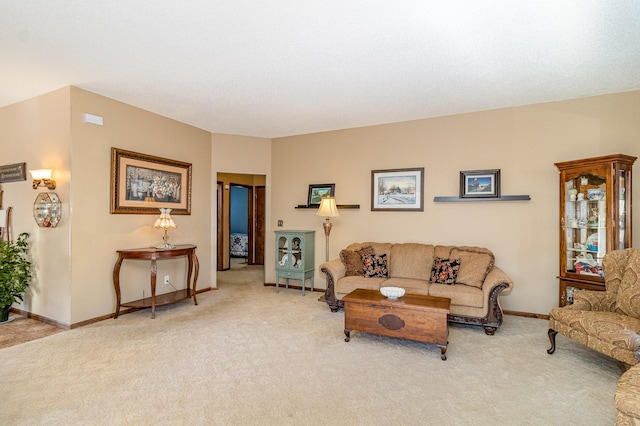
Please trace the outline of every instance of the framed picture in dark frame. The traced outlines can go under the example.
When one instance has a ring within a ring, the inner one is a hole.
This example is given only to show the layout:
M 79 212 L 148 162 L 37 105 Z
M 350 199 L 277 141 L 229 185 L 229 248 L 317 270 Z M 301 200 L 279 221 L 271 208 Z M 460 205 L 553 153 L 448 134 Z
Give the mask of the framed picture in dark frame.
M 371 211 L 424 211 L 424 168 L 405 168 L 403 169 L 373 170 L 371 173 Z
M 500 169 L 489 169 L 487 170 L 460 171 L 460 198 L 500 198 Z
M 335 184 L 310 184 L 308 192 L 307 206 L 314 207 L 319 207 L 322 198 L 328 196 L 335 197 Z
M 192 164 L 115 148 L 112 148 L 111 171 L 111 201 L 110 212 L 117 214 L 158 214 L 160 208 L 172 208 L 171 214 L 191 215 L 192 173 Z

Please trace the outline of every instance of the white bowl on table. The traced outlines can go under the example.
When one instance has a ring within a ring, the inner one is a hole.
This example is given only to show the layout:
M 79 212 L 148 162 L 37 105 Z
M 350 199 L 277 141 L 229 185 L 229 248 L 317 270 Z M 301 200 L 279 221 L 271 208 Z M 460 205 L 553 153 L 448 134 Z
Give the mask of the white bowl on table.
M 381 294 L 382 294 L 389 299 L 396 299 L 405 295 L 405 289 L 398 287 L 381 287 L 380 290 Z

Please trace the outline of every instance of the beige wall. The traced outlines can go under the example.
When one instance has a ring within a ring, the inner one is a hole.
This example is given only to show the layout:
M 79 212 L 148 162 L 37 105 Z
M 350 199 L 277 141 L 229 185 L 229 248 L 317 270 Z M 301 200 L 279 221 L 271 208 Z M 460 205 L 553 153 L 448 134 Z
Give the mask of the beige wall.
M 35 195 L 29 181 L 2 184 L 5 205 L 14 207 L 14 233 L 31 232 L 37 279 L 22 309 L 70 325 L 113 312 L 115 301 L 111 277 L 117 249 L 157 245 L 162 235 L 152 227 L 155 215 L 109 215 L 110 147 L 115 147 L 193 163 L 193 193 L 192 216 L 174 216 L 178 228 L 170 233 L 172 243 L 197 243 L 201 268 L 198 288 L 215 287 L 216 200 L 214 183 L 218 173 L 265 175 L 267 204 L 265 281 L 275 282 L 273 233 L 276 229 L 312 229 L 316 231 L 316 265 L 324 261 L 325 244 L 321 221 L 314 210 L 293 209 L 296 205 L 305 203 L 309 183 L 335 183 L 338 204 L 361 204 L 360 210 L 341 210 L 341 216 L 332 220 L 331 258 L 350 242 L 367 240 L 480 245 L 493 249 L 498 263 L 515 281 L 515 291 L 501 299 L 504 309 L 545 314 L 557 301 L 558 245 L 558 174 L 553 162 L 617 153 L 640 156 L 640 91 L 446 117 L 274 139 L 210 133 L 77 88 L 69 87 L 0 109 L 1 163 L 8 164 L 26 161 L 28 168 L 53 168 L 58 192 L 63 202 L 63 218 L 57 229 L 39 229 L 30 215 Z M 371 169 L 425 167 L 425 212 L 370 212 Z M 459 170 L 501 168 L 502 194 L 530 194 L 533 200 L 516 202 L 434 203 L 433 196 L 458 194 Z M 143 262 L 124 262 L 123 299 L 138 298 L 148 289 L 148 266 Z M 160 262 L 158 275 L 170 274 L 177 283 L 184 272 L 183 262 Z M 104 116 L 104 127 L 87 124 L 81 120 L 84 112 Z M 640 233 L 634 233 L 633 246 L 640 244 Z M 640 208 L 633 215 L 635 224 L 640 223 Z M 325 285 L 316 272 L 316 287 Z M 637 183 L 632 195 L 637 198 L 640 187 Z M 284 221 L 284 228 L 275 226 L 279 218 Z
M 71 113 L 72 140 L 71 145 L 72 177 L 72 303 L 74 323 L 114 311 L 115 299 L 111 276 L 117 249 L 155 246 L 161 243 L 162 232 L 152 226 L 158 215 L 109 214 L 111 147 L 192 163 L 192 198 L 191 215 L 172 215 L 178 229 L 169 231 L 170 242 L 174 244 L 191 243 L 198 245 L 197 253 L 200 263 L 198 289 L 211 288 L 212 250 L 210 242 L 211 228 L 210 214 L 212 187 L 210 134 L 200 129 L 76 88 L 72 88 Z M 121 270 L 122 300 L 133 300 L 149 295 L 149 262 L 125 261 Z M 158 261 L 158 276 L 170 275 L 175 285 L 183 285 L 185 278 L 185 260 Z M 104 126 L 98 126 L 84 123 L 82 117 L 86 112 L 104 117 Z M 173 291 L 171 287 L 158 283 L 158 293 Z
M 211 146 L 210 133 L 71 86 L 0 110 L 0 133 L 4 140 L 16 140 L 16 146 L 3 144 L 1 148 L 3 163 L 27 161 L 31 168 L 52 167 L 59 186 L 56 190 L 64 203 L 62 222 L 56 229 L 38 229 L 31 217 L 32 204 L 36 194 L 27 183 L 5 184 L 7 200 L 15 208 L 16 231 L 27 230 L 33 232 L 34 246 L 32 252 L 35 264 L 39 265 L 36 289 L 27 299 L 24 310 L 70 325 L 113 313 L 115 306 L 112 272 L 118 249 L 154 246 L 161 242 L 161 232 L 152 228 L 157 215 L 132 215 L 110 214 L 110 183 L 111 147 L 193 163 L 192 215 L 173 216 L 178 228 L 170 232 L 170 241 L 175 244 L 197 243 L 200 263 L 199 289 L 211 287 L 212 274 L 211 223 L 210 212 L 212 201 Z M 145 262 L 124 261 L 121 273 L 123 301 L 149 296 L 149 264 Z M 158 276 L 169 274 L 176 285 L 184 284 L 185 267 L 183 259 L 158 262 Z M 103 127 L 82 122 L 84 112 L 104 117 Z M 158 293 L 170 291 L 170 287 L 159 284 Z
M 271 230 L 280 218 L 285 221 L 283 229 L 308 229 L 316 231 L 316 266 L 325 260 L 325 246 L 322 219 L 316 216 L 314 210 L 295 210 L 294 206 L 305 203 L 309 183 L 335 183 L 337 204 L 360 204 L 360 210 L 340 210 L 340 217 L 334 218 L 330 244 L 330 257 L 335 258 L 346 245 L 355 241 L 422 242 L 428 243 L 486 246 L 495 252 L 497 264 L 514 279 L 515 290 L 500 300 L 504 309 L 545 314 L 558 303 L 558 172 L 553 163 L 619 152 L 640 157 L 640 91 L 574 100 L 360 128 L 274 139 L 272 145 L 271 206 Z M 410 167 L 425 167 L 425 212 L 374 212 L 370 211 L 371 189 L 371 170 Z M 433 203 L 433 197 L 458 195 L 460 170 L 501 169 L 502 195 L 530 194 L 532 201 L 495 202 Z M 268 233 L 267 251 L 273 263 L 273 236 Z M 266 282 L 275 282 L 275 268 L 268 266 Z M 633 216 L 636 224 L 640 223 L 640 209 L 636 209 Z M 633 246 L 640 244 L 640 232 L 633 236 Z M 324 282 L 316 272 L 316 287 L 324 286 Z M 632 193 L 638 200 L 639 182 Z
M 0 109 L 0 161 L 2 165 L 26 162 L 27 169 L 49 168 L 53 170 L 52 177 L 58 185 L 54 191 L 41 188 L 36 191 L 31 188 L 31 177 L 28 172 L 26 181 L 0 184 L 0 189 L 4 190 L 3 207 L 12 207 L 12 235 L 15 239 L 19 233 L 26 232 L 30 234 L 31 252 L 34 269 L 34 279 L 23 304 L 15 307 L 67 324 L 71 323 L 70 250 L 70 161 L 69 150 L 70 128 L 70 88 L 67 87 L 39 97 L 5 107 Z M 33 218 L 33 202 L 38 192 L 53 192 L 58 194 L 62 203 L 62 219 L 56 228 L 39 228 Z
M 271 140 L 267 138 L 262 138 L 214 133 L 211 137 L 212 143 L 212 155 L 211 159 L 213 175 L 217 177 L 218 173 L 229 174 L 262 175 L 255 184 L 265 185 L 266 199 L 266 234 L 267 241 L 274 241 L 268 239 L 272 231 L 271 226 Z M 269 251 L 267 246 L 265 254 L 265 271 L 269 271 L 274 263 L 274 250 Z M 212 231 L 217 234 L 216 222 L 217 199 L 213 196 L 212 219 Z M 216 235 L 213 236 L 212 245 L 216 247 Z

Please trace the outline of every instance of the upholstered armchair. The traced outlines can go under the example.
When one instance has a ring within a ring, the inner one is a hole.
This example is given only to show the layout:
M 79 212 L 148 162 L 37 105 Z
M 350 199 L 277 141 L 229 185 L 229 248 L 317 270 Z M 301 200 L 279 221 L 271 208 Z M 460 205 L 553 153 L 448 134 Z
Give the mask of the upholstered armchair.
M 548 334 L 552 347 L 546 352 L 553 354 L 556 347 L 555 338 L 558 333 L 619 361 L 627 368 L 640 362 L 640 249 L 631 248 L 629 249 L 611 251 L 603 257 L 603 266 L 606 291 L 574 290 L 574 304 L 563 307 L 551 309 Z

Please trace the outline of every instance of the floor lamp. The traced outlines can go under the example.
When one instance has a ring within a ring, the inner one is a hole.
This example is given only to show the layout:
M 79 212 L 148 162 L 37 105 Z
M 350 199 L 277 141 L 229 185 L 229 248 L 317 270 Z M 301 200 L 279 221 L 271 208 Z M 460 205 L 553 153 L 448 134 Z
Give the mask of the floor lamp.
M 339 214 L 334 197 L 323 197 L 316 215 L 327 217 L 323 224 L 326 240 L 326 261 L 329 261 L 329 238 L 332 225 L 330 221 L 330 217 L 338 217 Z

